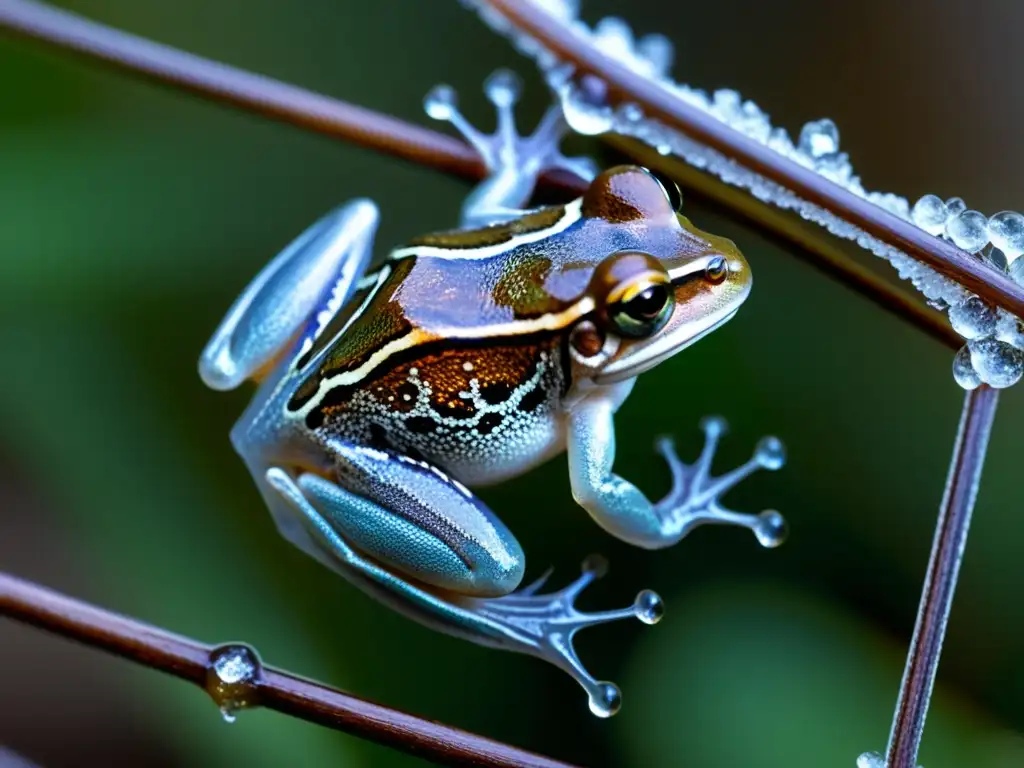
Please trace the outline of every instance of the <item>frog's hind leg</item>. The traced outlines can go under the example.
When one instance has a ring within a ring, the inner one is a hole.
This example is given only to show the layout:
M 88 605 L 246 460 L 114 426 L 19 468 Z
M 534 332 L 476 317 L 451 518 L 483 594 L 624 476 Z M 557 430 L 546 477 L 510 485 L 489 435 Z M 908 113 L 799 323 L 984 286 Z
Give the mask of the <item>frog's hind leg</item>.
M 477 186 L 465 201 L 462 211 L 462 228 L 477 227 L 500 223 L 521 216 L 532 194 L 539 176 L 549 170 L 562 169 L 589 181 L 596 175 L 596 166 L 590 158 L 563 156 L 558 146 L 569 129 L 559 104 L 549 108 L 532 135 L 520 136 L 517 131 L 513 111 L 521 90 L 521 84 L 517 76 L 509 70 L 497 70 L 485 81 L 484 92 L 497 110 L 497 128 L 492 135 L 484 134 L 469 123 L 457 108 L 455 90 L 445 85 L 436 86 L 425 98 L 425 110 L 430 117 L 450 122 L 480 154 L 488 172 L 487 178 Z
M 650 624 L 661 618 L 661 600 L 652 592 L 642 591 L 633 607 L 588 615 L 576 610 L 574 600 L 602 569 L 599 563 L 591 561 L 580 578 L 562 590 L 540 596 L 540 582 L 517 592 L 509 592 L 519 583 L 525 566 L 521 548 L 501 522 L 470 492 L 432 466 L 391 453 L 341 443 L 332 445 L 339 458 L 338 483 L 314 473 L 295 472 L 272 466 L 266 473 L 266 482 L 305 525 L 321 551 L 316 556 L 364 590 L 408 616 L 431 627 L 483 645 L 530 654 L 553 663 L 572 675 L 588 692 L 592 711 L 603 716 L 615 713 L 620 697 L 615 685 L 597 681 L 582 665 L 573 648 L 574 634 L 584 627 L 635 616 Z
M 296 340 L 301 332 L 312 324 L 311 335 L 317 334 L 351 295 L 371 256 L 373 239 L 379 219 L 378 209 L 371 200 L 357 199 L 337 208 L 312 225 L 262 269 L 232 306 L 201 354 L 199 368 L 201 379 L 213 389 L 224 390 L 235 388 L 248 378 L 260 379 Z

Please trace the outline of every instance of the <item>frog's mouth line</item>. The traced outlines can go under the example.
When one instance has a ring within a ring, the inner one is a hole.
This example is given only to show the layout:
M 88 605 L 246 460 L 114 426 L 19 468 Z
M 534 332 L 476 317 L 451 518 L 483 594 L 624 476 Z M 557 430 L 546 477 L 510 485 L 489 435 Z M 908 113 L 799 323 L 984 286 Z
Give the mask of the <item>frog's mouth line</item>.
M 633 377 L 651 369 L 673 355 L 698 341 L 726 323 L 737 313 L 739 308 L 735 307 L 720 317 L 716 318 L 706 327 L 698 332 L 679 341 L 670 334 L 660 338 L 632 354 L 628 358 L 612 363 L 603 369 L 593 380 L 598 385 L 613 384 Z

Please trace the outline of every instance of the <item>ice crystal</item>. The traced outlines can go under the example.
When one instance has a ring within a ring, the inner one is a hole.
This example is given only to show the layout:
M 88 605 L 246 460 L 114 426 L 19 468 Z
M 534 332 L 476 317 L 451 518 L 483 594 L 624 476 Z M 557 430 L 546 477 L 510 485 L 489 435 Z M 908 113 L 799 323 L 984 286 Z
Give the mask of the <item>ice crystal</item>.
M 484 0 L 461 0 L 496 31 L 510 38 L 518 50 L 535 59 L 561 102 L 565 117 L 575 132 L 591 135 L 613 132 L 640 140 L 664 155 L 674 155 L 765 202 L 790 211 L 890 262 L 901 278 L 909 281 L 937 308 L 950 309 L 954 328 L 972 342 L 956 358 L 953 375 L 963 387 L 976 381 L 996 387 L 1007 386 L 1021 377 L 1016 373 L 1024 346 L 1024 333 L 981 334 L 971 321 L 979 300 L 958 284 L 862 229 L 729 158 L 646 115 L 637 104 L 623 104 L 613 108 L 604 99 L 604 84 L 592 76 L 577 78 L 572 66 L 559 60 L 538 41 L 519 30 Z M 1024 214 L 1006 211 L 989 218 L 968 208 L 962 199 L 925 195 L 912 206 L 907 199 L 894 194 L 867 191 L 854 171 L 847 153 L 840 151 L 840 135 L 835 123 L 827 118 L 806 123 L 795 143 L 784 129 L 772 126 L 768 114 L 734 90 L 722 89 L 711 94 L 674 81 L 667 75 L 672 61 L 672 44 L 660 34 L 636 38 L 626 21 L 611 16 L 591 28 L 579 18 L 579 0 L 532 0 L 536 6 L 563 21 L 571 31 L 619 63 L 660 85 L 683 101 L 711 115 L 736 130 L 934 236 L 945 238 L 995 269 L 1002 268 L 997 254 L 1002 254 L 1012 279 L 1024 286 L 1024 226 Z M 986 330 L 1020 324 L 1000 309 L 998 324 L 987 323 Z

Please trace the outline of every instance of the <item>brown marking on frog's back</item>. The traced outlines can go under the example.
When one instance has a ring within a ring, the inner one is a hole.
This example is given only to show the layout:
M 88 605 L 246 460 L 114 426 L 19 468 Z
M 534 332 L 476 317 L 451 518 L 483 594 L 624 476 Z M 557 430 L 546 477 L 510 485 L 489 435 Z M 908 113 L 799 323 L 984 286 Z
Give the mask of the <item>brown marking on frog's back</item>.
M 422 396 L 426 396 L 433 411 L 444 417 L 470 419 L 477 413 L 472 398 L 477 393 L 487 404 L 496 405 L 508 399 L 514 391 L 535 374 L 541 351 L 552 350 L 556 341 L 552 335 L 521 342 L 510 340 L 495 340 L 495 346 L 429 346 L 422 349 L 420 354 L 389 369 L 366 387 L 375 399 L 399 410 L 412 407 L 416 398 L 409 380 L 422 382 Z
M 552 206 L 543 208 L 507 222 L 482 228 L 462 230 L 453 230 L 427 234 L 409 241 L 407 247 L 420 246 L 439 247 L 453 249 L 470 249 L 496 245 L 511 241 L 514 237 L 547 229 L 555 225 L 565 214 L 565 206 Z
M 599 218 L 614 223 L 624 223 L 644 219 L 654 221 L 667 220 L 676 214 L 661 185 L 649 172 L 637 166 L 622 165 L 609 168 L 597 176 L 583 196 L 582 215 L 589 218 Z

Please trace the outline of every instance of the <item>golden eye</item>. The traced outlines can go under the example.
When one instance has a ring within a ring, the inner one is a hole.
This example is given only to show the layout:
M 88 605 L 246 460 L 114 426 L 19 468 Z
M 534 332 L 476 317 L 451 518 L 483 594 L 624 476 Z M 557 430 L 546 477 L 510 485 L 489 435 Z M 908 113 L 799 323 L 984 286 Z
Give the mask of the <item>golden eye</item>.
M 672 294 L 670 284 L 645 281 L 627 289 L 622 299 L 615 302 L 609 307 L 608 316 L 618 332 L 623 336 L 634 338 L 641 338 L 653 335 L 665 325 L 671 313 L 672 305 Z
M 705 275 L 708 280 L 713 283 L 720 283 L 725 280 L 729 272 L 727 263 L 725 258 L 721 256 L 714 256 L 708 263 L 705 269 Z

